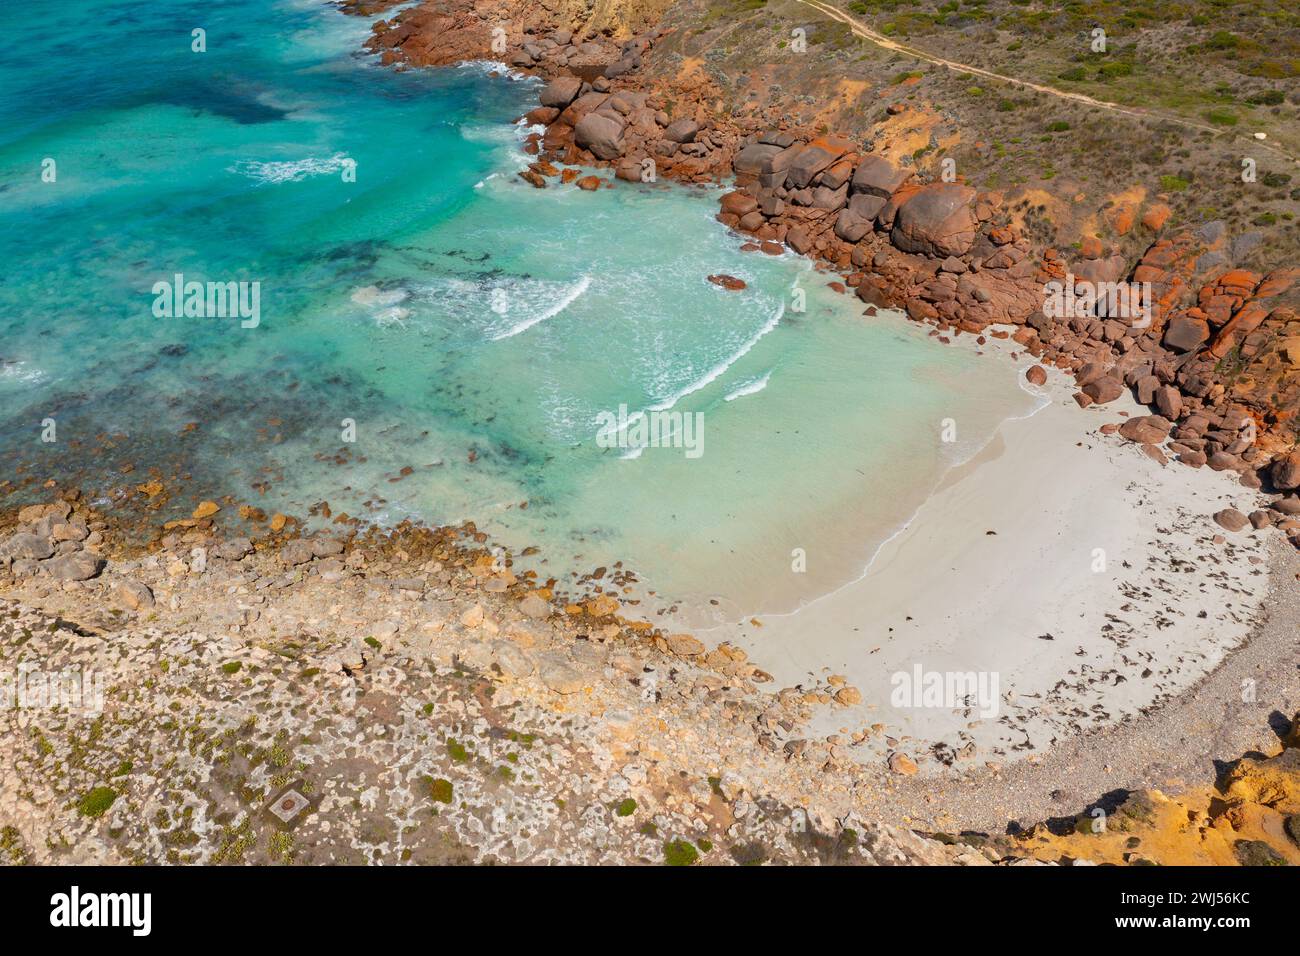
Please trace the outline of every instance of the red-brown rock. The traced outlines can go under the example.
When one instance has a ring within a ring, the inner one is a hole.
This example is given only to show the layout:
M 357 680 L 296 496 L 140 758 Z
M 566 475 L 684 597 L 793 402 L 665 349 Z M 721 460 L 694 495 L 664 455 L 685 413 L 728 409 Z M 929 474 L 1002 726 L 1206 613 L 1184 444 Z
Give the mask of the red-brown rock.
M 714 274 L 707 277 L 708 281 L 729 291 L 739 291 L 746 288 L 746 283 L 739 278 L 724 274 Z
M 978 225 L 971 205 L 977 192 L 973 188 L 958 184 L 941 182 L 928 185 L 908 196 L 898 208 L 891 235 L 892 243 L 902 251 L 925 254 L 941 258 L 966 255 L 973 244 Z

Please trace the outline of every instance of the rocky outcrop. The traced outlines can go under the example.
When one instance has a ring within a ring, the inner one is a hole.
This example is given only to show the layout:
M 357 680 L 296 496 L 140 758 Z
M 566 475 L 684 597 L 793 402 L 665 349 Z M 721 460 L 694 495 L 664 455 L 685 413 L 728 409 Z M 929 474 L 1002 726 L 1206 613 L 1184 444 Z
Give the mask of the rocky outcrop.
M 35 713 L 32 697 L 0 710 L 0 791 L 7 799 L 0 853 L 6 863 L 324 864 L 352 858 L 374 863 L 787 863 L 992 865 L 1016 859 L 1006 851 L 951 844 L 877 822 L 854 780 L 871 774 L 841 746 L 795 737 L 786 747 L 772 735 L 778 721 L 796 733 L 813 715 L 804 688 L 761 689 L 771 679 L 732 644 L 710 648 L 692 634 L 658 631 L 621 600 L 620 580 L 602 577 L 587 595 L 559 593 L 529 570 L 517 575 L 469 529 L 415 527 L 297 537 L 297 523 L 245 509 L 255 537 L 226 536 L 211 514 L 169 520 L 144 553 L 105 561 L 88 549 L 123 550 L 104 541 L 105 520 L 77 497 L 0 516 L 6 528 L 88 528 L 85 548 L 49 560 L 94 558 L 103 576 L 67 579 L 0 565 L 0 639 L 8 666 L 37 674 L 75 669 L 88 692 L 61 699 L 58 719 Z M 292 839 L 233 839 L 231 826 L 195 827 L 189 814 L 139 811 L 161 805 L 207 806 L 233 822 L 258 814 L 291 826 Z M 318 796 L 355 791 L 361 776 L 419 816 L 394 844 L 394 802 L 347 799 L 322 810 Z M 861 704 L 861 693 L 835 678 L 809 686 L 835 708 Z M 256 774 L 239 763 L 234 744 L 268 761 Z M 93 718 L 95 747 L 86 759 L 85 729 Z M 54 836 L 75 827 L 82 837 L 66 844 Z M 19 693 L 42 689 L 34 678 Z M 96 679 L 111 698 L 96 698 Z
M 899 205 L 891 235 L 894 245 L 904 251 L 939 257 L 962 256 L 970 252 L 975 240 L 977 223 L 972 206 L 976 193 L 973 188 L 953 183 L 935 183 L 914 192 Z
M 1014 843 L 1041 860 L 1054 862 L 1078 858 L 1100 864 L 1180 866 L 1300 866 L 1300 729 L 1300 714 L 1295 714 L 1282 748 L 1269 757 L 1258 753 L 1232 762 L 1220 773 L 1212 787 L 1194 787 L 1172 796 L 1155 789 L 1127 791 L 1111 794 L 1071 818 L 1038 825 L 1023 832 Z
M 599 159 L 610 160 L 617 158 L 623 154 L 623 124 L 609 116 L 593 112 L 583 117 L 574 128 L 574 141 L 580 147 L 588 150 Z

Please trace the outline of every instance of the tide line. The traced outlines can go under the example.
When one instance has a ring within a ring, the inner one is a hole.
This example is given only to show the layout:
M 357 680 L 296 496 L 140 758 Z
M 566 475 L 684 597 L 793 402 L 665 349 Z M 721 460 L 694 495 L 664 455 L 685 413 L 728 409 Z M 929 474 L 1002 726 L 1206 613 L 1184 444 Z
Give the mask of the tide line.
M 583 275 L 563 298 L 554 306 L 538 315 L 525 320 L 507 330 L 491 337 L 493 342 L 513 337 L 540 323 L 545 321 L 561 313 L 587 290 L 591 283 L 591 276 Z
M 666 411 L 671 409 L 684 398 L 708 386 L 753 349 L 761 339 L 776 327 L 784 316 L 785 306 L 782 301 L 777 310 L 761 328 L 752 336 L 730 357 L 717 365 L 703 376 L 662 401 L 647 407 L 629 416 L 624 426 L 620 431 L 624 431 L 652 412 Z

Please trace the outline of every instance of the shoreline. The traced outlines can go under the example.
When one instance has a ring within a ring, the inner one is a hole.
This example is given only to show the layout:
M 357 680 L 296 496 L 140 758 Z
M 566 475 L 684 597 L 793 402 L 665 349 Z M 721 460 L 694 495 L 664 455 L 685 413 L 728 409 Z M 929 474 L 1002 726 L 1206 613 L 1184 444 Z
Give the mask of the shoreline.
M 857 758 L 878 766 L 898 752 L 933 774 L 966 762 L 1016 762 L 1059 740 L 1111 723 L 1180 692 L 1247 638 L 1265 594 L 1259 583 L 1262 537 L 1228 535 L 1200 514 L 1227 498 L 1240 505 L 1256 495 L 1215 472 L 1182 470 L 1171 475 L 1136 449 L 1099 434 L 1055 382 L 1047 390 L 1052 400 L 1031 417 L 1006 421 L 977 455 L 948 474 L 906 527 L 885 543 L 866 575 L 785 617 L 763 616 L 757 626 L 735 625 L 696 630 L 697 636 L 738 644 L 786 684 L 817 682 L 831 672 L 861 695 L 860 703 L 821 710 L 808 729 L 817 735 L 850 735 Z M 994 720 L 983 720 L 952 700 L 921 708 L 892 708 L 886 678 L 920 666 L 929 672 L 991 675 L 1004 699 Z M 1172 576 L 1194 561 L 1219 583 L 1188 588 Z M 1018 506 L 1047 494 L 1058 505 L 1050 514 Z M 1106 569 L 1095 570 L 1096 547 L 1104 547 Z
M 702 625 L 698 628 L 703 631 L 740 626 L 747 620 L 758 617 L 764 620 L 791 618 L 808 608 L 827 600 L 859 583 L 869 575 L 878 558 L 893 541 L 906 533 L 921 515 L 928 501 L 965 477 L 988 455 L 991 449 L 1004 446 L 1001 434 L 1004 425 L 1030 419 L 1049 406 L 1052 400 L 1044 393 L 1026 388 L 1024 378 L 1017 371 L 1015 377 L 1022 390 L 1032 397 L 1044 400 L 1031 411 L 1023 415 L 1011 415 L 999 421 L 987 439 L 980 446 L 963 458 L 944 467 L 931 490 L 872 550 L 861 570 L 854 576 L 787 611 L 743 613 L 733 620 L 713 625 Z M 886 316 L 886 321 L 893 321 L 893 316 Z M 899 315 L 899 322 L 906 318 Z

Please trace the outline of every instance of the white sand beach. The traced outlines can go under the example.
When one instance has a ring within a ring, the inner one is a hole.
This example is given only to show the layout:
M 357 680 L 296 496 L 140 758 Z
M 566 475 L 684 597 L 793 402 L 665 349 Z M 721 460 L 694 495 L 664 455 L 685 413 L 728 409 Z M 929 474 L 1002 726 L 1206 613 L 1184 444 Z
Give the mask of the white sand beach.
M 696 632 L 708 644 L 733 640 L 776 677 L 777 685 L 815 688 L 837 673 L 862 692 L 862 705 L 820 707 L 808 735 L 851 734 L 879 725 L 850 751 L 867 762 L 906 752 L 925 772 L 954 761 L 1001 762 L 1048 748 L 1056 740 L 1111 723 L 1191 686 L 1246 637 L 1267 587 L 1266 534 L 1225 532 L 1210 516 L 1229 505 L 1250 513 L 1258 495 L 1238 482 L 1237 475 L 1154 461 L 1138 445 L 1096 431 L 1104 423 L 1147 412 L 1128 398 L 1081 411 L 1071 399 L 1072 382 L 1053 370 L 1044 391 L 1052 401 L 1031 417 L 1005 422 L 979 456 L 952 471 L 904 529 L 882 547 L 864 577 L 790 614 Z M 967 701 L 918 696 L 919 706 L 893 706 L 894 674 L 914 675 L 919 667 L 925 682 L 955 674 L 970 678 Z M 1021 376 L 1033 360 L 1022 354 L 1013 365 Z

